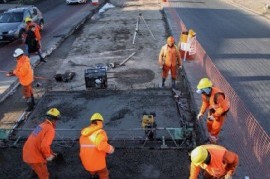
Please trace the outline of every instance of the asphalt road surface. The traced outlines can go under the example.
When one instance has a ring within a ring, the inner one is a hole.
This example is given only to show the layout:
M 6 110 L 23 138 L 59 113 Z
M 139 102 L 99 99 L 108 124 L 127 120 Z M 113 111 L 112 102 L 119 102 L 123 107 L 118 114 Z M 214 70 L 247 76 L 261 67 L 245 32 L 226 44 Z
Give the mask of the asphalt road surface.
M 211 0 L 207 0 L 209 1 L 177 2 L 177 12 L 187 27 L 187 29 L 193 28 L 197 34 L 197 38 L 209 56 L 239 96 L 249 110 L 255 117 L 267 133 L 270 134 L 270 122 L 269 118 L 270 104 L 270 75 L 269 77 L 270 61 L 269 47 L 270 45 L 270 24 L 268 19 L 250 12 L 244 11 L 236 8 L 221 1 Z

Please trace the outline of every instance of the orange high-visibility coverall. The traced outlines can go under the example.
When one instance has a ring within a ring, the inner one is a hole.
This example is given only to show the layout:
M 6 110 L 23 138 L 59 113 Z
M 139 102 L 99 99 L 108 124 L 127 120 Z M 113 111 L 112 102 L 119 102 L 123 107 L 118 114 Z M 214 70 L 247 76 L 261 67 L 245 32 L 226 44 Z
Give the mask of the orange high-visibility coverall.
M 209 133 L 213 136 L 217 137 L 219 134 L 223 125 L 225 117 L 225 115 L 228 111 L 230 107 L 230 103 L 223 92 L 218 88 L 216 87 L 212 87 L 212 90 L 210 96 L 205 95 L 207 94 L 202 94 L 202 105 L 200 111 L 201 114 L 204 114 L 208 107 L 209 109 L 208 116 L 212 116 L 211 115 L 215 118 L 214 119 L 213 121 L 209 120 L 207 120 L 207 128 Z
M 166 43 L 161 49 L 159 56 L 159 63 L 162 67 L 163 64 L 163 67 L 162 78 L 167 78 L 169 70 L 171 70 L 171 75 L 174 80 L 177 78 L 177 70 L 178 66 L 182 66 L 182 63 L 180 54 L 175 45 L 172 46 L 174 47 L 169 47 Z
M 20 84 L 23 86 L 23 95 L 27 98 L 31 97 L 32 93 L 33 95 L 32 83 L 34 79 L 33 76 L 33 70 L 31 66 L 30 61 L 28 57 L 24 55 L 20 56 L 19 56 L 17 60 L 17 65 L 15 69 L 13 70 L 13 74 L 17 76 L 19 79 Z
M 235 171 L 239 161 L 238 156 L 236 153 L 229 151 L 225 148 L 221 146 L 208 144 L 210 145 L 201 145 L 207 149 L 211 156 L 211 159 L 209 164 L 208 165 L 204 163 L 198 166 L 194 165 L 191 161 L 190 171 L 190 175 L 189 179 L 197 179 L 201 168 L 206 171 L 204 172 L 205 177 L 203 178 L 212 177 L 221 178 L 225 176 L 225 175 L 229 175 L 231 176 L 233 175 Z
M 34 130 L 28 138 L 24 145 L 23 150 L 23 161 L 29 165 L 37 174 L 39 178 L 40 179 L 48 179 L 49 177 L 49 173 L 47 167 L 47 163 L 46 158 L 50 157 L 53 153 L 50 147 L 55 136 L 55 127 L 52 122 L 46 119 L 46 120 L 34 129 Z
M 97 121 L 97 125 L 93 124 L 92 123 L 89 127 L 85 128 L 81 131 L 80 144 L 80 157 L 83 165 L 85 169 L 91 173 L 92 175 L 96 173 L 98 174 L 100 179 L 108 179 L 109 173 L 106 166 L 106 154 L 111 150 L 112 146 L 108 144 L 108 140 L 106 132 L 102 129 L 103 126 L 101 121 Z

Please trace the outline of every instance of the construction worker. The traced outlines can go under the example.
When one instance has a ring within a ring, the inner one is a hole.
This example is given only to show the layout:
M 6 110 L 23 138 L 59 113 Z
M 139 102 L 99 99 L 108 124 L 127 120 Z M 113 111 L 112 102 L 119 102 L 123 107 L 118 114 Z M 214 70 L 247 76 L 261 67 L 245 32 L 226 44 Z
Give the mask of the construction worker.
M 198 120 L 200 120 L 207 109 L 209 109 L 207 120 L 207 128 L 209 135 L 209 139 L 211 143 L 216 143 L 218 139 L 218 136 L 220 132 L 224 122 L 225 118 L 225 116 L 229 110 L 230 106 L 230 103 L 224 93 L 218 88 L 213 86 L 212 82 L 207 78 L 202 78 L 199 82 L 197 86 L 197 93 L 202 95 L 202 103 L 200 111 L 197 117 Z
M 34 23 L 30 17 L 27 17 L 25 20 L 26 23 L 25 32 L 23 36 L 23 37 L 26 42 L 27 38 L 28 34 L 29 36 L 29 30 L 34 27 L 34 31 L 33 29 L 35 38 L 37 41 L 38 50 L 37 52 L 40 58 L 40 61 L 45 62 L 47 61 L 42 57 L 41 53 L 42 53 L 41 47 L 42 49 L 41 40 L 41 35 L 40 30 L 41 32 L 41 28 L 38 24 Z M 29 46 L 29 43 L 26 43 L 26 50 L 28 53 L 28 55 L 30 55 L 29 48 L 28 50 Z
M 27 35 L 25 40 L 25 44 L 28 46 L 27 50 L 28 48 L 28 52 L 29 58 L 31 53 L 38 53 L 39 57 L 40 57 L 40 61 L 45 62 L 46 62 L 42 56 L 41 53 L 40 48 L 40 44 L 37 39 L 35 33 L 36 26 L 32 25 L 30 25 L 28 32 L 27 30 Z
M 198 179 L 198 176 L 200 172 L 200 168 L 204 170 L 203 174 L 203 178 L 206 179 L 232 179 L 232 175 L 234 174 L 237 167 L 239 161 L 238 156 L 236 153 L 232 152 L 221 146 L 210 144 L 208 145 L 202 145 L 195 148 L 191 153 L 191 158 L 190 175 L 189 179 Z
M 91 117 L 90 119 L 91 123 L 89 127 L 84 128 L 81 132 L 80 143 L 80 157 L 83 165 L 86 170 L 89 171 L 92 176 L 98 175 L 100 179 L 108 179 L 109 177 L 109 172 L 106 166 L 106 154 L 112 154 L 114 151 L 114 147 L 109 144 L 108 143 L 108 138 L 106 132 L 102 129 L 103 127 L 103 123 L 104 119 L 100 113 L 94 113 Z
M 23 161 L 29 165 L 35 172 L 38 175 L 39 179 L 49 179 L 49 173 L 47 167 L 47 162 L 49 162 L 53 160 L 57 155 L 51 150 L 51 145 L 53 140 L 55 136 L 55 129 L 56 123 L 60 118 L 60 113 L 58 109 L 56 108 L 51 108 L 51 109 L 47 111 L 45 121 L 36 127 L 30 135 L 24 145 L 23 150 Z
M 33 74 L 33 70 L 31 66 L 29 58 L 25 55 L 22 49 L 19 48 L 15 50 L 13 55 L 16 59 L 17 60 L 17 64 L 16 68 L 12 71 L 6 74 L 6 76 L 10 77 L 11 76 L 17 76 L 19 79 L 19 81 L 23 88 L 22 89 L 23 96 L 26 100 L 28 107 L 26 110 L 27 111 L 31 111 L 33 108 L 35 104 L 35 102 L 33 92 L 32 84 L 34 80 Z
M 25 29 L 27 33 L 30 29 L 30 26 L 35 26 L 35 31 L 34 29 L 35 36 L 40 46 L 41 49 L 41 36 L 40 32 L 41 28 L 38 24 L 34 23 L 30 17 L 28 17 L 25 19 L 26 25 Z
M 168 75 L 169 70 L 171 72 L 171 76 L 172 88 L 175 88 L 175 81 L 177 77 L 177 69 L 180 68 L 181 70 L 182 66 L 182 62 L 181 57 L 177 48 L 177 47 L 174 42 L 174 38 L 171 36 L 167 38 L 167 44 L 164 45 L 161 49 L 159 56 L 159 63 L 162 69 L 162 87 L 166 86 L 165 85 L 165 81 Z

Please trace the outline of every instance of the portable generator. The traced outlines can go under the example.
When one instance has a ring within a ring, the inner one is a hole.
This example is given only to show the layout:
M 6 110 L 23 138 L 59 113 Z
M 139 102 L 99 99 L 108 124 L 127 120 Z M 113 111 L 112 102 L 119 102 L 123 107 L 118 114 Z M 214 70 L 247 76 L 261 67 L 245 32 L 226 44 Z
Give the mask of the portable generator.
M 88 68 L 90 69 L 86 69 L 84 74 L 85 78 L 85 81 L 86 89 L 98 88 L 103 89 L 108 87 L 107 80 L 107 69 L 105 68 Z

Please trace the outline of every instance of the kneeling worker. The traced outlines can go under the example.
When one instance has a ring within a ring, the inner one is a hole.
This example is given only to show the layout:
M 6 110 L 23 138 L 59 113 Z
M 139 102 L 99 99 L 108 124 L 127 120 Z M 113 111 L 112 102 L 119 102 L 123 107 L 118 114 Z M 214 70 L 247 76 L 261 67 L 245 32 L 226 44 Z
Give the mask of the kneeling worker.
M 104 119 L 100 113 L 94 113 L 90 119 L 91 123 L 89 127 L 84 128 L 81 132 L 80 143 L 80 157 L 83 165 L 86 170 L 89 171 L 92 176 L 97 175 L 99 176 L 99 179 L 108 179 L 109 177 L 109 172 L 106 166 L 106 154 L 112 154 L 114 151 L 114 147 L 109 144 L 108 143 L 108 138 L 106 132 L 102 129 L 103 127 L 103 123 Z

